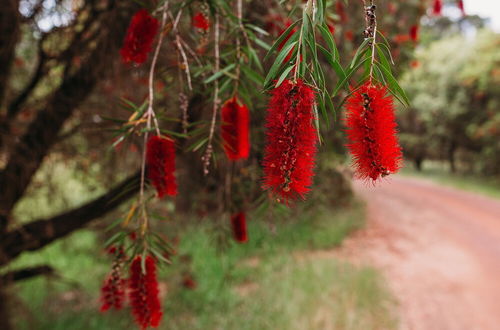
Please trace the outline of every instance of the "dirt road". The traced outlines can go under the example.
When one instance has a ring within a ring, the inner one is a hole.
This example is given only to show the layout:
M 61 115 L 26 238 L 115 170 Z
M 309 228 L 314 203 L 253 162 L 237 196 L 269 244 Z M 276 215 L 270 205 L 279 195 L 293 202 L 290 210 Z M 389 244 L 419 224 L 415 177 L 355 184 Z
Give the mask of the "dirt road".
M 342 249 L 344 253 L 360 262 L 370 264 L 380 269 L 385 276 L 389 286 L 398 300 L 401 330 L 500 330 L 500 201 L 445 187 L 425 181 L 396 176 L 392 178 L 374 187 L 361 182 L 354 182 L 356 192 L 368 202 L 368 226 L 346 241 Z

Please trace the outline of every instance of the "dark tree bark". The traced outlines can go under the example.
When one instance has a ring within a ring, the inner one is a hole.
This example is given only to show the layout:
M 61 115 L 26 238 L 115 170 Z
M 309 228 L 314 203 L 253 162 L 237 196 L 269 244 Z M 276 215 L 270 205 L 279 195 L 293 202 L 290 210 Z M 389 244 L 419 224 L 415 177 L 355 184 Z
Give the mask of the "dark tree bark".
M 42 162 L 45 156 L 57 141 L 59 134 L 64 123 L 73 113 L 76 107 L 82 103 L 91 92 L 94 87 L 105 74 L 106 68 L 110 67 L 115 58 L 112 54 L 117 54 L 125 31 L 135 8 L 128 2 L 119 1 L 113 4 L 100 23 L 100 33 L 94 46 L 87 45 L 89 49 L 83 49 L 82 52 L 90 52 L 90 54 L 78 69 L 72 74 L 67 75 L 59 87 L 49 99 L 45 109 L 41 110 L 12 150 L 8 163 L 0 175 L 0 233 L 5 232 L 12 209 L 22 196 Z
M 116 58 L 129 22 L 138 5 L 132 1 L 98 1 L 88 0 L 85 4 L 91 10 L 82 30 L 75 34 L 67 49 L 56 58 L 58 65 L 65 66 L 62 81 L 55 91 L 40 104 L 44 107 L 37 110 L 37 114 L 24 133 L 9 149 L 7 156 L 7 163 L 0 172 L 0 266 L 5 265 L 24 251 L 34 251 L 82 227 L 91 221 L 106 214 L 128 199 L 138 191 L 138 173 L 132 176 L 102 196 L 80 207 L 51 218 L 34 221 L 13 230 L 9 228 L 13 208 L 24 195 L 34 175 L 53 146 L 58 142 L 63 125 L 73 114 L 76 108 L 83 103 L 97 85 L 106 75 Z M 12 102 L 9 107 L 5 106 L 4 98 L 9 80 L 21 23 L 18 0 L 7 0 L 0 7 L 0 110 L 8 109 L 9 113 L 0 113 L 0 145 L 3 149 L 2 134 L 9 134 L 9 129 L 37 84 L 47 72 L 40 66 L 35 71 L 31 81 Z M 6 289 L 8 284 L 3 282 L 0 286 L 0 330 L 11 330 Z M 77 56 L 82 61 L 78 63 L 73 61 Z
M 28 279 L 42 275 L 53 275 L 55 272 L 54 268 L 48 265 L 43 265 L 39 266 L 30 267 L 9 272 L 0 276 L 0 285 L 7 284 L 12 282 L 16 282 Z
M 419 156 L 418 156 L 416 157 L 415 157 L 414 161 L 415 167 L 418 172 L 421 172 L 422 170 L 422 164 L 424 160 L 424 158 Z
M 451 173 L 456 173 L 456 168 L 455 155 L 457 147 L 456 143 L 453 141 L 451 142 L 450 143 L 448 149 L 448 154 L 447 156 L 450 167 L 450 169 Z
M 19 36 L 20 15 L 18 10 L 19 6 L 19 0 L 4 0 L 0 6 L 0 109 L 2 109 L 3 100 L 5 95 L 15 53 L 15 49 Z
M 61 238 L 86 225 L 93 220 L 103 216 L 120 205 L 138 192 L 139 188 L 140 176 L 139 171 L 137 173 L 126 179 L 108 192 L 98 198 L 83 205 L 77 208 L 63 213 L 48 219 L 35 220 L 3 235 L 0 245 L 0 266 L 4 265 L 25 251 L 33 251 L 41 248 L 60 238 Z

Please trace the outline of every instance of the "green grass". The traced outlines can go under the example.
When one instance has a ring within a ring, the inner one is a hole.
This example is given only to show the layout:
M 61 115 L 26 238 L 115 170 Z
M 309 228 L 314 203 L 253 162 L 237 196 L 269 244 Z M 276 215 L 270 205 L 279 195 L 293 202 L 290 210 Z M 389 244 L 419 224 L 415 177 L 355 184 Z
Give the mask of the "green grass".
M 363 224 L 364 212 L 360 205 L 352 205 L 333 210 L 325 207 L 317 207 L 301 212 L 302 216 L 294 217 L 287 215 L 273 219 L 272 223 L 266 222 L 255 215 L 249 215 L 249 243 L 241 245 L 229 241 L 222 245 L 216 244 L 220 231 L 211 222 L 187 222 L 180 232 L 179 256 L 175 257 L 173 265 L 160 270 L 165 314 L 161 329 L 373 329 L 393 329 L 395 325 L 391 311 L 392 301 L 379 275 L 372 269 L 355 267 L 330 257 L 317 258 L 311 251 L 337 247 L 349 233 Z M 61 277 L 50 279 L 39 278 L 16 284 L 11 291 L 11 297 L 15 300 L 16 324 L 19 329 L 62 330 L 135 329 L 128 309 L 104 314 L 99 313 L 98 294 L 100 285 L 110 266 L 111 260 L 98 248 L 102 246 L 102 238 L 92 231 L 85 229 L 38 252 L 22 255 L 11 268 L 48 262 L 57 269 Z M 194 291 L 180 285 L 185 271 L 192 273 L 198 285 Z
M 437 162 L 431 162 L 429 161 L 424 163 L 423 171 L 419 172 L 412 166 L 405 167 L 400 173 L 404 175 L 422 178 L 426 178 L 438 183 L 464 190 L 477 193 L 496 198 L 500 198 L 500 178 L 489 178 L 464 174 L 454 174 L 449 172 L 448 168 L 444 164 Z

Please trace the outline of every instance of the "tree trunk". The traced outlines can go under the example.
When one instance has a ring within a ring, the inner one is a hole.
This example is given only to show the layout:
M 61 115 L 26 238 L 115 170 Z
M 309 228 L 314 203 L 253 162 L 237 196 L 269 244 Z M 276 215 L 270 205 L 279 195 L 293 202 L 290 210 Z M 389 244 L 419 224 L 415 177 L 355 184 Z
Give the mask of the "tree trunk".
M 416 158 L 415 156 L 414 163 L 415 167 L 418 172 L 421 172 L 422 170 L 422 165 L 424 158 L 419 156 L 417 156 Z
M 449 162 L 451 174 L 456 172 L 455 153 L 456 149 L 456 144 L 455 142 L 451 142 L 448 151 L 448 162 Z
M 13 329 L 12 327 L 8 305 L 8 300 L 6 296 L 5 288 L 1 285 L 0 286 L 0 329 L 5 330 L 9 330 Z

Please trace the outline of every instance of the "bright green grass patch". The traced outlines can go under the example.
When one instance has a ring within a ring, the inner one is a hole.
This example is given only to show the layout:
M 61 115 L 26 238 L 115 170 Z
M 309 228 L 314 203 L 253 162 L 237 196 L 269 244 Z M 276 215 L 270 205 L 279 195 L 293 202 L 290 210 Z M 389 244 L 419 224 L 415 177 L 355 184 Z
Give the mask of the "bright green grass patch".
M 172 266 L 161 268 L 160 275 L 165 314 L 161 329 L 392 329 L 395 325 L 390 311 L 392 303 L 382 281 L 374 270 L 366 268 L 356 268 L 331 258 L 317 258 L 311 251 L 338 246 L 349 232 L 363 225 L 364 209 L 357 205 L 334 210 L 323 207 L 303 212 L 303 216 L 278 218 L 271 223 L 249 217 L 249 243 L 240 245 L 230 241 L 218 245 L 220 229 L 208 221 L 187 223 L 180 231 L 179 253 Z M 10 267 L 19 267 L 48 262 L 58 270 L 62 278 L 48 279 L 39 278 L 17 284 L 12 290 L 16 305 L 16 324 L 19 329 L 61 330 L 136 329 L 128 310 L 99 314 L 98 294 L 100 285 L 112 263 L 103 252 L 98 252 L 103 240 L 92 231 L 83 230 L 36 253 L 25 254 Z M 195 290 L 185 289 L 181 283 L 185 272 L 192 273 L 198 285 Z
M 401 174 L 415 177 L 426 178 L 439 183 L 460 189 L 485 195 L 496 198 L 500 198 L 500 178 L 490 178 L 461 174 L 456 174 L 450 173 L 445 165 L 437 162 L 425 162 L 425 166 L 421 172 L 416 171 L 413 167 L 408 166 L 402 169 Z

